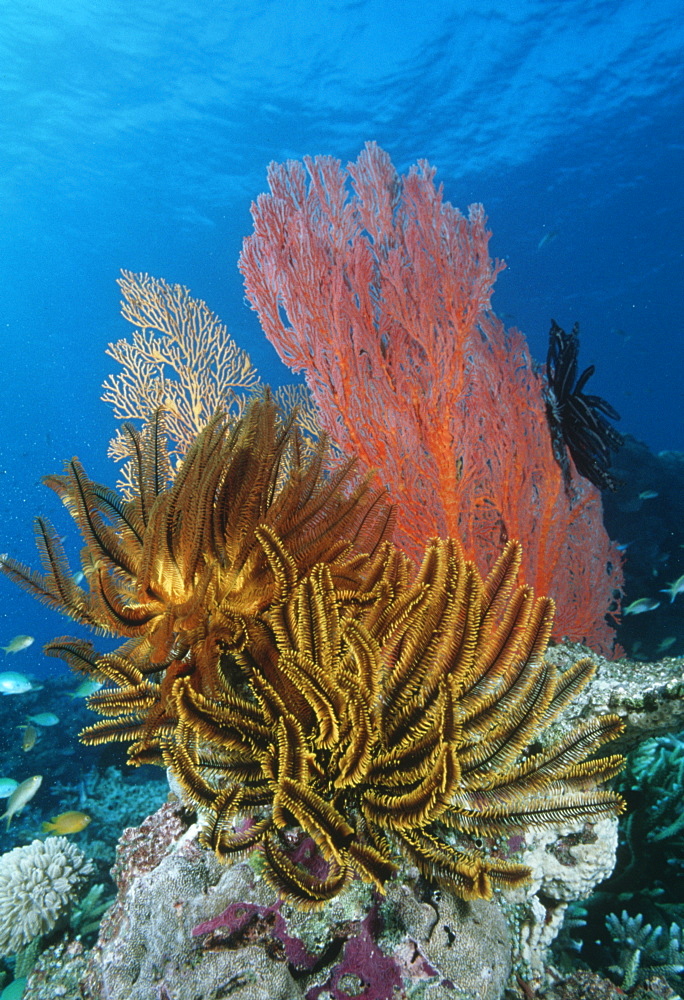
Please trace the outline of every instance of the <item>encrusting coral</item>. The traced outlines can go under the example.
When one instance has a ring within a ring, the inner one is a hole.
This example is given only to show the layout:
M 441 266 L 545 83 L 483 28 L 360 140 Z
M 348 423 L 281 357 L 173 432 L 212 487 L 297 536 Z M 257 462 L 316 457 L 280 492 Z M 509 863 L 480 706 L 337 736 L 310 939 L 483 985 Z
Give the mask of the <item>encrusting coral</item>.
M 353 459 L 325 468 L 325 439 L 309 460 L 302 460 L 294 420 L 281 416 L 266 392 L 233 427 L 218 415 L 200 433 L 173 477 L 158 414 L 143 435 L 126 426 L 134 465 L 132 500 L 91 481 L 76 460 L 46 482 L 60 495 L 84 536 L 82 561 L 88 592 L 74 582 L 58 535 L 43 518 L 37 521 L 37 540 L 45 572 L 40 575 L 5 555 L 0 564 L 6 574 L 50 605 L 83 624 L 127 640 L 115 653 L 99 655 L 90 643 L 66 637 L 48 644 L 45 651 L 106 682 L 88 704 L 106 718 L 83 731 L 83 742 L 125 741 L 132 763 L 155 762 L 169 766 L 202 816 L 204 842 L 225 859 L 258 846 L 266 878 L 286 896 L 305 908 L 319 907 L 358 875 L 380 889 L 395 874 L 403 851 L 426 875 L 447 879 L 464 899 L 490 896 L 493 885 L 525 882 L 528 869 L 474 848 L 469 834 L 492 836 L 562 819 L 594 819 L 621 811 L 621 797 L 596 787 L 622 768 L 620 756 L 585 759 L 622 729 L 615 715 L 592 719 L 552 747 L 529 754 L 528 747 L 592 675 L 593 665 L 584 658 L 560 676 L 543 658 L 552 625 L 553 602 L 516 585 L 521 546 L 510 541 L 484 581 L 452 539 L 432 539 L 418 571 L 389 540 L 394 513 L 384 494 L 356 475 Z M 305 859 L 307 837 L 317 849 Z
M 72 905 L 79 897 L 81 888 L 94 869 L 92 864 L 79 849 L 64 837 L 55 837 L 42 841 L 36 839 L 30 844 L 15 848 L 0 857 L 0 955 L 13 955 L 37 937 L 52 930 L 60 918 L 68 913 Z

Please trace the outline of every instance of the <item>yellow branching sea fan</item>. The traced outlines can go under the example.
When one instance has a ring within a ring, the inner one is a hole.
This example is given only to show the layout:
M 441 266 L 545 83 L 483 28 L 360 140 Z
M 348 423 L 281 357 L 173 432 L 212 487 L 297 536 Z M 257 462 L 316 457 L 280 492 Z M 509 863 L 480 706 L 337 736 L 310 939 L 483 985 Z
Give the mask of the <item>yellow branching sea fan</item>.
M 325 469 L 325 441 L 304 461 L 293 420 L 281 417 L 268 394 L 252 403 L 235 427 L 216 417 L 199 433 L 173 480 L 158 416 L 142 436 L 127 426 L 134 466 L 132 500 L 90 481 L 76 460 L 46 482 L 60 495 L 81 530 L 87 590 L 75 584 L 56 532 L 41 518 L 36 524 L 43 574 L 2 556 L 2 571 L 50 605 L 93 629 L 126 638 L 118 651 L 100 656 L 88 642 L 67 637 L 50 642 L 45 650 L 105 683 L 88 705 L 105 717 L 82 733 L 83 742 L 126 741 L 131 763 L 158 762 L 170 768 L 202 819 L 202 840 L 224 860 L 258 848 L 267 880 L 285 896 L 306 909 L 321 906 L 357 876 L 381 889 L 407 855 L 426 876 L 446 879 L 464 899 L 491 896 L 493 886 L 525 882 L 529 869 L 475 849 L 469 836 L 499 836 L 536 824 L 576 819 L 593 820 L 622 811 L 620 796 L 597 787 L 622 768 L 620 756 L 588 757 L 622 730 L 617 716 L 594 718 L 545 751 L 531 754 L 528 748 L 591 676 L 594 666 L 585 658 L 560 675 L 543 659 L 553 619 L 553 602 L 515 584 L 520 562 L 520 545 L 509 542 L 485 581 L 452 539 L 432 539 L 418 571 L 389 540 L 394 515 L 384 493 L 356 475 L 354 460 Z

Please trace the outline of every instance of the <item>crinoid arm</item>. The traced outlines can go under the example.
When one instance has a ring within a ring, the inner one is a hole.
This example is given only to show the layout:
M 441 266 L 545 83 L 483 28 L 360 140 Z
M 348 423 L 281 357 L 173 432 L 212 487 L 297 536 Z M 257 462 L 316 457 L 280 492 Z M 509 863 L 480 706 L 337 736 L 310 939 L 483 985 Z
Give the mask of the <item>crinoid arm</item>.
M 529 868 L 497 859 L 492 861 L 475 851 L 467 852 L 457 850 L 423 829 L 401 834 L 404 847 L 426 877 L 446 879 L 464 900 L 491 899 L 495 885 L 516 887 L 529 881 L 531 873 Z
M 446 881 L 465 899 L 490 897 L 495 887 L 522 885 L 530 875 L 528 868 L 473 850 L 455 848 L 443 835 L 446 826 L 468 835 L 500 836 L 534 825 L 615 815 L 624 807 L 620 797 L 599 787 L 623 766 L 619 756 L 588 759 L 622 730 L 618 718 L 592 719 L 543 752 L 527 757 L 524 751 L 594 673 L 587 659 L 561 674 L 543 660 L 554 605 L 514 585 L 518 549 L 511 545 L 488 581 L 483 581 L 452 540 L 432 540 L 413 582 L 397 576 L 394 587 L 379 588 L 373 602 L 358 604 L 352 594 L 337 586 L 327 565 L 318 565 L 295 584 L 283 546 L 264 536 L 265 546 L 284 574 L 278 595 L 258 626 L 248 626 L 245 643 L 233 653 L 252 696 L 244 703 L 227 694 L 224 707 L 202 700 L 187 678 L 179 686 L 179 712 L 210 754 L 199 768 L 200 779 L 220 789 L 219 760 L 232 775 L 234 755 L 253 756 L 255 769 L 242 785 L 264 793 L 249 833 L 234 830 L 234 815 L 219 816 L 214 808 L 204 841 L 219 853 L 239 853 L 247 843 L 260 843 L 267 879 L 285 896 L 306 909 L 323 905 L 356 875 L 381 890 L 407 856 L 425 875 Z M 315 875 L 291 856 L 284 833 L 293 831 L 312 839 L 319 857 Z
M 304 910 L 314 910 L 319 909 L 336 896 L 348 885 L 354 875 L 352 869 L 334 864 L 330 865 L 330 873 L 324 878 L 319 878 L 291 860 L 287 853 L 267 838 L 261 846 L 265 863 L 264 868 L 264 876 L 267 882 L 285 898 L 297 904 Z
M 579 326 L 576 322 L 569 334 L 552 319 L 547 357 L 545 395 L 547 415 L 555 457 L 561 467 L 566 485 L 569 486 L 571 474 L 568 452 L 571 456 L 578 473 L 603 490 L 616 490 L 618 483 L 610 471 L 611 451 L 617 451 L 623 444 L 624 438 L 608 421 L 621 419 L 616 410 L 600 396 L 584 393 L 584 386 L 595 371 L 595 366 L 590 366 L 577 378 L 579 347 Z

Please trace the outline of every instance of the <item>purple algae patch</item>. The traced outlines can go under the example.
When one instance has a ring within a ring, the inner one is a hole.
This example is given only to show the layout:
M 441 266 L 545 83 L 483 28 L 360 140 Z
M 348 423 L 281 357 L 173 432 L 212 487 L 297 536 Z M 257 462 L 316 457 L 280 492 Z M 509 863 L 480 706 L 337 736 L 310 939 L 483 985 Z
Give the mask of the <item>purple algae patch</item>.
M 261 906 L 249 903 L 234 903 L 216 917 L 195 927 L 192 932 L 193 936 L 222 931 L 222 939 L 244 932 L 252 922 L 261 922 L 266 926 L 271 936 L 281 943 L 288 962 L 296 968 L 307 970 L 313 968 L 318 959 L 309 953 L 301 940 L 288 934 L 286 922 L 279 911 L 281 903 L 277 903 L 270 906 Z
M 325 984 L 319 987 L 313 987 L 306 993 L 306 1000 L 318 1000 L 322 993 L 336 1000 L 391 1000 L 402 987 L 402 977 L 398 964 L 381 951 L 375 939 L 378 929 L 378 915 L 375 907 L 360 924 L 358 932 L 345 943 L 342 959 L 333 969 Z

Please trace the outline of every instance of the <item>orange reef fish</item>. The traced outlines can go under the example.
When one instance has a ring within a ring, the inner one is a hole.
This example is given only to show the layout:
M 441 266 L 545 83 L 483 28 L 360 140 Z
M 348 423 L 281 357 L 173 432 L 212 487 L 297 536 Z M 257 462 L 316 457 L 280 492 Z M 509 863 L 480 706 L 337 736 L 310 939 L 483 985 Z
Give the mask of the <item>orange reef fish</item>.
M 62 835 L 66 834 L 77 833 L 84 829 L 91 821 L 91 816 L 78 811 L 66 811 L 48 821 L 42 822 L 42 828 L 43 832 L 52 833 Z

